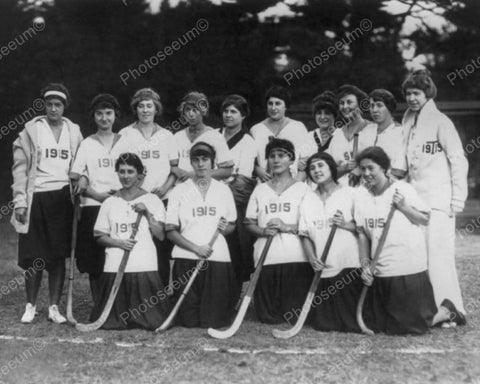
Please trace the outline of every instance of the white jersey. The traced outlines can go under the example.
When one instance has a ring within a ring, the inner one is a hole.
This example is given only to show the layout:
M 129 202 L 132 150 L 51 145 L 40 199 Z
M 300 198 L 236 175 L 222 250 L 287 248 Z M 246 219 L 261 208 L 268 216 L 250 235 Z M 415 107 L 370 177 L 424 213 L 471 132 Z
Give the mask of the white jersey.
M 115 133 L 111 149 L 107 148 L 100 140 L 97 134 L 93 134 L 82 141 L 76 155 L 71 171 L 80 175 L 86 175 L 89 180 L 89 186 L 98 192 L 105 193 L 111 190 L 119 190 L 121 187 L 117 173 L 115 171 L 115 162 L 122 153 L 128 152 L 128 147 L 126 139 Z M 97 206 L 102 204 L 98 201 L 86 196 L 83 200 L 82 206 Z
M 302 122 L 291 119 L 288 118 L 287 124 L 275 135 L 262 121 L 251 128 L 250 132 L 255 141 L 257 149 L 257 158 L 258 164 L 263 168 L 267 170 L 266 147 L 271 137 L 288 140 L 292 142 L 294 146 L 296 155 L 296 159 L 291 168 L 292 174 L 294 177 L 297 173 L 298 163 L 299 159 L 304 159 L 316 152 L 317 147 L 311 141 L 305 126 Z
M 208 243 L 215 232 L 217 228 L 220 218 L 224 217 L 229 222 L 235 222 L 237 217 L 234 199 L 232 193 L 227 185 L 214 179 L 212 180 L 204 198 L 198 188 L 202 185 L 197 186 L 191 178 L 186 181 L 176 186 L 172 191 L 168 205 L 166 228 L 168 230 L 177 229 L 184 238 L 198 245 L 204 245 Z M 213 253 L 208 259 L 209 261 L 230 262 L 230 256 L 226 240 L 222 234 L 219 235 L 213 246 Z M 172 258 L 199 260 L 200 258 L 195 254 L 188 250 L 175 245 L 172 252 Z
M 251 196 L 247 207 L 245 224 L 254 223 L 263 229 L 271 219 L 278 218 L 288 225 L 298 225 L 299 221 L 299 208 L 300 204 L 310 190 L 309 186 L 302 182 L 296 182 L 286 190 L 279 194 L 273 190 L 269 183 L 263 183 L 256 186 Z M 300 262 L 308 262 L 299 237 L 292 233 L 280 233 L 274 236 L 264 265 Z M 258 237 L 254 246 L 254 260 L 257 264 L 268 237 Z
M 204 142 L 210 145 L 215 149 L 216 155 L 215 163 L 217 167 L 228 167 L 233 165 L 233 162 L 231 154 L 224 137 L 219 131 L 210 127 L 192 142 L 187 133 L 188 127 L 178 132 L 174 135 L 178 149 L 179 159 L 179 168 L 189 172 L 193 171 L 190 161 L 190 150 L 193 145 L 198 142 Z
M 142 188 L 149 192 L 155 188 L 161 187 L 166 181 L 171 171 L 171 165 L 176 163 L 178 159 L 178 152 L 176 142 L 172 133 L 166 129 L 156 125 L 150 138 L 147 139 L 140 130 L 131 125 L 122 129 L 119 133 L 126 138 L 129 148 L 129 152 L 133 152 L 139 156 L 146 169 L 146 175 L 142 184 Z
M 70 142 L 69 131 L 65 123 L 63 123 L 58 143 L 51 129 L 46 120 L 42 119 L 37 125 L 38 132 L 37 136 L 38 140 L 38 144 L 37 151 L 39 152 L 35 182 L 35 192 L 40 192 L 58 190 L 69 184 L 69 170 L 72 157 Z
M 404 171 L 407 171 L 406 154 L 406 138 L 403 126 L 393 123 L 380 133 L 378 131 L 374 145 L 382 148 L 391 160 L 391 168 Z
M 398 276 L 414 274 L 427 270 L 427 254 L 425 237 L 421 226 L 414 224 L 401 212 L 396 210 L 393 216 L 392 222 L 376 267 L 377 275 L 383 277 Z M 374 254 L 392 204 L 392 199 L 396 189 L 403 195 L 407 204 L 422 212 L 429 212 L 429 208 L 421 200 L 411 185 L 405 182 L 399 181 L 393 183 L 381 196 L 375 196 L 362 186 L 358 191 L 355 206 L 355 219 L 357 226 L 362 228 L 371 242 L 371 256 Z
M 353 152 L 354 146 L 354 139 L 348 140 L 345 134 L 345 127 L 334 130 L 332 135 L 332 139 L 326 152 L 330 154 L 334 159 L 338 166 L 342 166 L 351 160 L 355 160 Z M 369 147 L 374 145 L 377 133 L 377 125 L 370 122 L 359 132 L 358 139 L 358 153 Z M 342 186 L 348 186 L 348 173 L 337 180 Z
M 407 109 L 402 123 L 408 131 L 407 153 L 409 180 L 423 200 L 427 202 L 433 208 L 449 213 L 451 204 L 459 210 L 463 209 L 468 190 L 467 184 L 468 164 L 460 138 L 451 120 L 437 109 L 433 100 L 429 100 L 417 114 Z
M 315 246 L 316 255 L 319 260 L 323 252 L 328 237 L 331 230 L 332 219 L 337 210 L 341 211 L 346 222 L 350 222 L 354 220 L 354 204 L 356 189 L 349 187 L 342 187 L 331 194 L 324 204 L 316 192 L 309 192 L 305 197 L 300 206 L 299 232 L 300 236 L 304 236 L 310 238 L 313 242 Z M 324 269 L 321 276 L 326 278 L 333 277 L 346 268 L 355 268 L 360 267 L 359 247 L 356 236 L 353 232 L 338 228 L 336 232 L 329 251 L 326 262 L 328 268 Z
M 232 142 L 235 144 L 230 149 L 230 153 L 233 159 L 234 165 L 233 175 L 240 174 L 247 177 L 252 177 L 253 172 L 254 168 L 254 164 L 257 153 L 254 139 L 248 133 L 240 132 L 231 138 L 227 143 L 230 147 Z
M 142 202 L 157 221 L 165 223 L 165 209 L 160 199 L 155 195 L 147 193 L 131 201 L 127 201 L 118 196 L 112 196 L 105 200 L 101 206 L 94 228 L 94 232 L 95 236 L 108 235 L 114 239 L 128 239 L 132 233 L 132 229 L 137 217 L 137 213 L 133 210 L 132 205 Z M 158 270 L 156 249 L 152 239 L 147 218 L 144 215 L 141 220 L 135 240 L 137 241 L 130 253 L 125 272 L 137 272 L 156 271 Z M 122 258 L 125 251 L 119 248 L 113 247 L 107 247 L 104 272 L 117 272 Z

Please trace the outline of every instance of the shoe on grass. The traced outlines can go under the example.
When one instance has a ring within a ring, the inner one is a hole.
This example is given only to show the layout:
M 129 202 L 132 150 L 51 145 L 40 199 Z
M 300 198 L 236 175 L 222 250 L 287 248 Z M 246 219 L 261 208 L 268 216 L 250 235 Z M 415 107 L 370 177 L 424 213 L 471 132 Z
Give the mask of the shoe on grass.
M 25 312 L 22 317 L 21 319 L 21 323 L 23 323 L 27 324 L 32 322 L 36 314 L 36 306 L 32 305 L 31 303 L 27 303 L 26 306 Z
M 59 324 L 61 324 L 67 322 L 67 319 L 63 316 L 60 313 L 57 305 L 51 305 L 49 308 L 49 310 L 48 319 L 54 323 Z
M 453 302 L 448 299 L 444 299 L 440 306 L 442 306 L 448 309 L 449 313 L 450 311 L 449 317 L 450 321 L 456 323 L 456 325 L 462 326 L 466 325 L 466 319 L 464 315 L 456 309 L 456 308 Z

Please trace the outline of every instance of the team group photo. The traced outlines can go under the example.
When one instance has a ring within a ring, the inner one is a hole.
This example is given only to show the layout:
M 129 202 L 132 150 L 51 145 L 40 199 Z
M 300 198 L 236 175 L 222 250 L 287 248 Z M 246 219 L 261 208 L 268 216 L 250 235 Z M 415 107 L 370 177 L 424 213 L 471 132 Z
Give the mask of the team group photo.
M 0 383 L 132 383 L 390 383 L 457 382 L 480 383 L 478 334 L 480 302 L 478 250 L 480 210 L 476 145 L 480 106 L 474 72 L 468 65 L 446 73 L 449 49 L 459 58 L 469 13 L 480 12 L 472 2 L 398 1 L 319 1 L 211 2 L 9 1 L 1 6 L 18 23 L 32 21 L 34 36 L 17 33 L 0 49 L 7 94 L 12 93 L 3 114 L 0 143 L 4 153 L 1 218 L 3 272 L 0 281 L 2 357 Z M 128 44 L 138 46 L 137 59 L 145 62 L 119 73 Z M 149 25 L 161 39 L 156 52 L 142 47 Z M 418 54 L 448 37 L 452 40 L 431 53 Z M 112 26 L 115 19 L 143 24 Z M 478 43 L 465 56 L 480 55 Z M 397 39 L 391 43 L 394 23 L 398 23 Z M 39 65 L 25 65 L 28 57 Z M 270 43 L 271 54 L 261 54 Z M 227 57 L 230 43 L 237 45 Z M 397 57 L 387 47 L 397 47 Z

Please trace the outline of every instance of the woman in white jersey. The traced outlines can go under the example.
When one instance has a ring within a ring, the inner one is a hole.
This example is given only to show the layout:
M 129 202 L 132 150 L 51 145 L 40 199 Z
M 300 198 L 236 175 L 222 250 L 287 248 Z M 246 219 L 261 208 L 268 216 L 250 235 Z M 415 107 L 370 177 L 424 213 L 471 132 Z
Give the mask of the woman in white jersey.
M 314 329 L 325 331 L 359 332 L 355 310 L 358 301 L 362 286 L 359 251 L 354 218 L 354 201 L 355 189 L 347 186 L 341 186 L 337 181 L 337 170 L 335 160 L 327 153 L 320 152 L 308 158 L 306 170 L 308 176 L 316 186 L 315 190 L 307 195 L 300 206 L 299 232 L 304 250 L 312 266 L 315 271 L 322 270 L 322 277 L 315 294 L 310 313 L 311 322 Z M 325 263 L 319 261 L 333 224 L 338 226 Z M 297 309 L 298 314 L 302 308 Z
M 312 100 L 312 110 L 314 119 L 316 124 L 316 128 L 313 131 L 309 132 L 311 139 L 311 145 L 317 150 L 314 152 L 325 152 L 328 148 L 332 139 L 333 132 L 336 128 L 335 123 L 338 113 L 338 101 L 334 93 L 330 91 L 324 91 Z
M 83 140 L 77 152 L 71 171 L 71 179 L 80 180 L 75 189 L 75 193 L 83 196 L 81 213 L 78 230 L 76 253 L 77 268 L 82 273 L 88 273 L 92 296 L 94 303 L 98 296 L 98 285 L 100 276 L 103 270 L 105 254 L 105 250 L 96 242 L 93 232 L 93 228 L 102 202 L 117 191 L 121 186 L 115 171 L 115 162 L 121 154 L 128 151 L 126 139 L 112 131 L 113 126 L 121 108 L 116 98 L 109 94 L 99 94 L 93 98 L 90 107 L 90 113 L 97 127 L 97 132 Z M 83 180 L 88 180 L 88 184 L 83 184 Z
M 217 130 L 205 124 L 204 119 L 208 114 L 209 108 L 208 100 L 205 94 L 194 91 L 185 95 L 178 109 L 182 118 L 188 125 L 186 128 L 176 133 L 175 138 L 179 155 L 179 165 L 175 173 L 180 182 L 183 182 L 190 178 L 195 177 L 195 173 L 192 167 L 190 159 L 190 150 L 193 145 L 198 142 L 206 142 L 214 148 L 216 153 L 215 167 L 212 171 L 212 177 L 217 180 L 223 180 L 227 179 L 231 176 L 233 169 L 233 161 L 224 136 Z
M 359 152 L 369 146 L 374 145 L 376 134 L 376 125 L 365 119 L 363 116 L 368 111 L 369 103 L 368 97 L 366 93 L 354 85 L 342 85 L 337 92 L 337 97 L 339 101 L 339 109 L 342 119 L 343 125 L 334 131 L 329 147 L 327 151 L 337 162 L 339 182 L 343 185 L 357 186 L 359 179 L 359 172 L 354 157 L 359 153 L 354 153 L 355 136 L 358 135 L 358 146 L 357 151 Z
M 437 109 L 434 99 L 436 95 L 436 87 L 427 71 L 418 71 L 411 74 L 403 84 L 403 91 L 408 105 L 402 123 L 408 134 L 407 146 L 408 180 L 423 200 L 428 203 L 431 209 L 430 219 L 426 232 L 428 259 L 428 269 L 433 288 L 437 306 L 447 299 L 453 302 L 460 312 L 465 313 L 455 263 L 455 214 L 463 210 L 468 191 L 467 182 L 468 164 L 460 138 L 451 120 Z M 464 324 L 464 318 L 456 318 L 457 324 Z
M 253 239 L 251 235 L 245 228 L 244 221 L 247 204 L 256 183 L 252 177 L 255 160 L 257 153 L 254 140 L 243 127 L 244 120 L 249 114 L 249 106 L 246 100 L 241 95 L 230 95 L 223 102 L 221 108 L 223 120 L 223 127 L 220 131 L 224 136 L 234 161 L 234 168 L 233 175 L 227 180 L 234 196 L 237 213 L 237 224 L 234 232 L 226 238 L 229 248 L 238 283 L 248 281 L 250 275 L 253 270 Z
M 392 165 L 390 171 L 392 176 L 397 179 L 401 179 L 405 177 L 407 168 L 406 161 L 406 142 L 403 127 L 394 121 L 393 114 L 396 109 L 396 100 L 392 93 L 384 89 L 375 89 L 369 94 L 370 112 L 372 119 L 377 125 L 377 134 L 374 145 L 383 148 L 391 160 Z
M 19 234 L 18 257 L 18 265 L 25 270 L 25 283 L 27 300 L 26 309 L 21 321 L 23 323 L 31 323 L 36 315 L 36 303 L 44 269 L 48 271 L 49 277 L 49 303 L 48 318 L 55 323 L 63 323 L 67 320 L 57 311 L 65 277 L 65 258 L 69 257 L 72 217 L 72 205 L 70 197 L 69 174 L 71 164 L 82 138 L 79 126 L 62 116 L 69 103 L 70 97 L 67 89 L 62 84 L 52 83 L 42 90 L 41 95 L 45 103 L 46 115 L 37 117 L 27 123 L 13 144 L 13 199 L 15 206 L 12 223 Z
M 355 219 L 359 236 L 361 264 L 363 268 L 362 277 L 366 285 L 372 285 L 364 307 L 364 321 L 371 329 L 389 334 L 421 334 L 427 332 L 432 325 L 461 315 L 448 300 L 444 301 L 437 311 L 427 270 L 427 252 L 422 227 L 428 224 L 430 210 L 420 198 L 412 186 L 402 181 L 395 181 L 386 176 L 390 166 L 390 160 L 383 149 L 379 147 L 369 147 L 356 156 L 366 187 L 360 187 L 355 204 Z M 396 207 L 387 236 L 376 266 L 375 271 L 370 270 L 369 262 L 377 246 L 392 204 Z
M 167 290 L 159 277 L 155 245 L 152 240 L 152 235 L 162 240 L 164 236 L 165 208 L 156 194 L 148 193 L 140 187 L 144 171 L 143 165 L 139 157 L 132 153 L 122 153 L 116 161 L 115 168 L 122 188 L 102 203 L 94 228 L 94 233 L 100 245 L 105 247 L 105 263 L 99 286 L 99 297 L 92 310 L 91 319 L 95 320 L 100 316 L 111 292 L 122 257 L 126 251 L 130 252 L 124 275 L 112 308 L 102 329 L 120 329 L 141 328 L 153 331 L 164 322 L 170 311 Z M 130 239 L 131 234 L 138 212 L 143 213 L 135 239 Z
M 135 93 L 130 104 L 136 121 L 119 132 L 128 142 L 130 152 L 135 153 L 141 158 L 146 170 L 146 174 L 142 186 L 145 191 L 153 193 L 163 200 L 164 206 L 168 205 L 168 193 L 171 189 L 175 181 L 175 172 L 178 165 L 178 152 L 176 142 L 172 133 L 155 122 L 155 117 L 162 114 L 162 106 L 159 94 L 150 88 L 142 88 Z M 161 242 L 157 239 L 154 239 L 157 250 L 160 277 L 167 285 L 170 273 L 170 258 L 171 246 L 168 241 Z
M 231 233 L 235 229 L 236 214 L 233 196 L 228 186 L 216 180 L 211 176 L 214 165 L 215 153 L 213 146 L 204 142 L 197 142 L 191 147 L 190 160 L 195 176 L 176 186 L 172 192 L 168 209 L 166 226 L 167 236 L 175 245 L 172 254 L 174 259 L 173 282 L 174 295 L 178 300 L 199 259 L 208 259 L 204 269 L 200 271 L 177 314 L 176 324 L 185 327 L 217 328 L 230 324 L 234 313 L 234 308 L 239 292 L 225 236 Z M 220 234 L 211 248 L 208 243 L 218 227 Z
M 295 160 L 292 164 L 292 173 L 298 180 L 302 181 L 306 179 L 306 175 L 303 168 L 300 164 L 304 163 L 308 157 L 316 151 L 314 146 L 311 145 L 310 139 L 305 125 L 301 122 L 287 117 L 286 113 L 291 104 L 291 96 L 286 88 L 279 86 L 273 86 L 266 91 L 264 101 L 268 117 L 264 120 L 251 128 L 250 132 L 256 143 L 257 149 L 257 163 L 255 168 L 255 172 L 259 179 L 263 182 L 270 180 L 273 176 L 271 171 L 268 167 L 268 163 L 265 154 L 265 150 L 266 146 L 272 138 L 286 139 L 292 142 L 295 148 L 296 152 Z
M 303 250 L 298 233 L 299 205 L 311 189 L 307 184 L 294 180 L 289 167 L 295 162 L 295 148 L 290 141 L 282 139 L 274 139 L 266 146 L 265 155 L 268 160 L 268 165 L 273 177 L 267 182 L 258 185 L 251 196 L 247 209 L 245 222 L 247 228 L 257 238 L 254 248 L 254 259 L 257 263 L 269 236 L 274 236 L 256 287 L 254 299 L 255 308 L 260 321 L 273 324 L 293 320 L 299 313 L 292 314 L 292 309 L 301 308 L 304 301 L 313 276 L 313 271 Z

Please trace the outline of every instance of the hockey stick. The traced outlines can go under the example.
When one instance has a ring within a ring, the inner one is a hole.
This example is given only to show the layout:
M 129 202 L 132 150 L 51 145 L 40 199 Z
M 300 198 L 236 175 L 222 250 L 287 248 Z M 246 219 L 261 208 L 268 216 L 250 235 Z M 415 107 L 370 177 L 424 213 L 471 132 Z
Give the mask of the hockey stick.
M 395 206 L 392 204 L 384 227 L 382 232 L 373 258 L 369 267 L 373 274 L 373 272 L 378 261 L 379 256 L 382 251 L 385 242 L 391 223 L 395 210 Z M 369 286 L 364 285 L 357 305 L 356 314 L 357 322 L 362 332 L 369 335 L 373 335 L 375 333 L 367 327 L 363 320 L 363 307 L 366 296 Z
M 353 139 L 353 149 L 352 153 L 353 157 L 353 160 L 355 160 L 358 154 L 359 137 L 359 133 L 358 132 L 354 134 Z M 360 178 L 360 176 L 350 172 L 349 175 L 349 186 L 355 187 L 358 183 Z
M 131 251 L 125 250 L 122 258 L 117 272 L 115 278 L 112 288 L 107 301 L 103 310 L 99 317 L 95 322 L 86 324 L 78 323 L 76 325 L 76 329 L 83 332 L 87 332 L 99 329 L 103 325 L 107 319 L 109 315 L 114 303 L 123 278 L 128 260 Z M 130 236 L 130 240 L 134 240 L 136 235 L 138 231 L 139 225 L 143 215 L 140 211 L 138 214 Z
M 190 277 L 188 282 L 176 303 L 175 306 L 167 318 L 162 324 L 162 325 L 155 330 L 155 332 L 162 332 L 166 330 L 170 327 L 180 308 L 184 300 L 195 280 L 200 271 L 204 269 L 204 265 L 207 263 L 207 259 L 200 259 L 197 263 L 194 271 Z M 208 244 L 212 248 L 220 232 L 218 227 Z
M 224 330 L 218 330 L 211 328 L 208 329 L 208 334 L 212 337 L 219 339 L 224 339 L 228 338 L 232 336 L 238 331 L 246 313 L 253 295 L 255 287 L 259 278 L 259 277 L 269 249 L 273 239 L 273 236 L 269 236 L 267 241 L 265 245 L 249 285 L 246 293 L 243 299 L 239 310 L 231 326 Z
M 311 305 L 313 300 L 319 283 L 321 279 L 322 270 L 316 272 L 313 279 L 305 301 L 302 307 L 301 313 L 296 322 L 294 326 L 290 329 L 284 331 L 276 329 L 272 329 L 272 333 L 275 338 L 287 339 L 292 337 L 299 333 L 303 326 L 306 320 L 308 314 L 311 308 Z M 337 228 L 337 225 L 333 225 L 330 231 L 329 235 L 322 253 L 320 261 L 324 264 L 326 260 Z
M 68 322 L 73 325 L 77 325 L 77 322 L 73 315 L 72 307 L 73 305 L 73 284 L 74 280 L 75 258 L 75 254 L 77 239 L 77 233 L 79 217 L 80 209 L 80 201 L 77 195 L 74 202 L 74 207 L 72 228 L 71 249 L 69 271 L 69 281 L 67 299 L 67 310 L 66 314 Z

